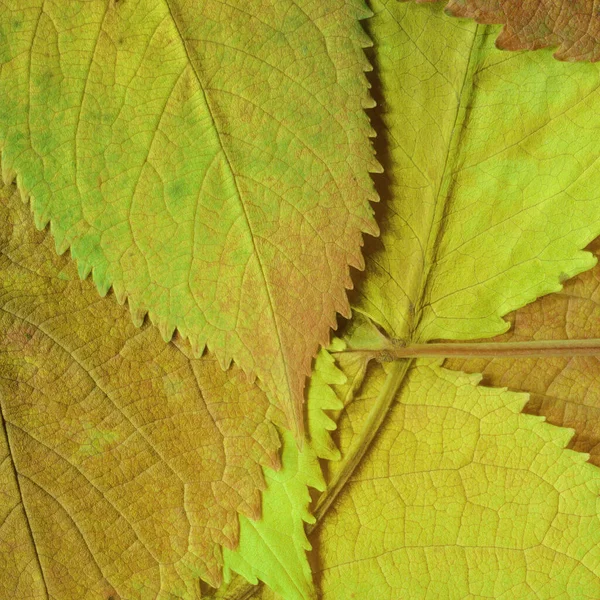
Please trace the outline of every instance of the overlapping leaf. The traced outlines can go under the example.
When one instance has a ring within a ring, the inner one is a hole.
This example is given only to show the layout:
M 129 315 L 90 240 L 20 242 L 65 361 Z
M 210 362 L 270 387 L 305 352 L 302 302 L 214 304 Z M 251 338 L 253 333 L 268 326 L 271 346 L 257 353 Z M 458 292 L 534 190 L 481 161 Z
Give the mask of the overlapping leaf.
M 480 386 L 481 376 L 453 372 L 430 360 L 419 360 L 410 368 L 382 431 L 316 531 L 313 561 L 320 599 L 333 600 L 356 598 L 363 600 L 394 600 L 398 598 L 484 598 L 513 599 L 596 598 L 600 592 L 600 472 L 586 461 L 587 455 L 563 449 L 573 432 L 546 424 L 538 417 L 521 413 L 528 395 Z M 365 380 L 342 412 L 337 437 L 343 457 L 361 437 L 374 406 L 397 365 L 370 363 Z M 264 588 L 251 595 L 239 588 L 221 597 L 231 600 L 253 597 L 268 600 L 293 597 Z M 350 379 L 356 370 L 354 362 L 346 373 Z M 334 476 L 342 465 L 330 464 Z
M 383 97 L 381 138 L 388 138 L 387 177 L 380 186 L 386 201 L 379 221 L 382 229 L 381 245 L 369 255 L 365 279 L 355 305 L 381 325 L 391 335 L 408 342 L 486 337 L 505 332 L 508 326 L 501 316 L 561 287 L 561 281 L 594 266 L 595 257 L 581 250 L 600 233 L 600 171 L 597 167 L 598 127 L 589 114 L 595 114 L 600 98 L 600 69 L 594 64 L 578 64 L 576 77 L 571 65 L 552 60 L 550 52 L 505 54 L 493 46 L 497 29 L 445 17 L 441 5 L 418 5 L 391 0 L 372 4 L 377 15 L 368 23 L 377 48 L 376 59 Z
M 364 600 L 493 598 L 498 599 L 597 598 L 600 594 L 600 513 L 599 508 L 600 472 L 579 453 L 563 449 L 572 432 L 543 423 L 538 416 L 519 414 L 528 396 L 476 385 L 481 377 L 448 371 L 432 361 L 419 360 L 409 371 L 403 387 L 380 435 L 318 530 L 318 579 L 323 600 L 359 599 Z M 362 426 L 387 377 L 382 367 L 371 368 L 362 390 L 346 409 L 340 422 L 340 442 L 343 455 Z
M 253 582 L 260 578 L 287 600 L 310 600 L 314 595 L 304 555 L 307 485 L 322 487 L 316 457 L 334 457 L 324 409 L 343 407 L 338 438 L 344 462 L 330 467 L 338 500 L 320 524 L 315 552 L 318 590 L 324 600 L 420 598 L 598 598 L 600 594 L 600 474 L 582 455 L 565 449 L 571 433 L 521 413 L 527 395 L 479 386 L 479 376 L 453 372 L 432 361 L 397 361 L 385 366 L 366 361 L 388 335 L 403 343 L 492 336 L 508 328 L 501 316 L 558 289 L 566 279 L 593 266 L 595 259 L 581 249 L 600 232 L 600 175 L 596 167 L 597 129 L 589 115 L 597 112 L 600 69 L 580 64 L 576 74 L 546 53 L 505 55 L 493 47 L 498 30 L 448 18 L 437 7 L 374 1 L 373 34 L 383 99 L 381 122 L 389 146 L 387 179 L 381 179 L 383 238 L 369 258 L 368 271 L 354 300 L 363 321 L 353 323 L 345 345 L 337 363 L 349 373 L 338 403 L 328 386 L 340 375 L 330 365 L 313 376 L 308 413 L 319 429 L 301 451 L 286 432 L 281 472 L 267 474 L 263 521 L 242 520 L 239 550 L 225 551 L 225 565 Z M 359 231 L 369 228 L 364 178 L 352 192 L 350 181 L 371 158 L 347 153 L 367 133 L 364 119 L 354 122 L 341 106 L 364 104 L 359 30 L 348 36 L 342 24 L 357 26 L 360 6 L 340 1 L 337 11 L 302 3 L 267 4 L 255 40 L 231 14 L 242 5 L 204 4 L 203 20 L 181 27 L 191 5 L 153 4 L 138 26 L 158 25 L 134 73 L 123 59 L 128 32 L 144 3 L 88 4 L 83 11 L 45 4 L 34 27 L 32 52 L 16 52 L 32 29 L 15 11 L 5 11 L 14 38 L 3 74 L 15 80 L 5 151 L 22 189 L 31 195 L 40 225 L 51 215 L 60 250 L 70 245 L 85 275 L 90 266 L 102 292 L 112 283 L 120 300 L 134 295 L 112 276 L 140 275 L 138 291 L 169 312 L 162 315 L 142 300 L 134 308 L 140 316 L 148 308 L 167 338 L 176 325 L 200 347 L 215 334 L 223 362 L 234 356 L 244 367 L 264 375 L 269 392 L 298 400 L 308 360 L 324 337 L 311 327 L 317 311 L 323 333 L 344 305 L 342 283 L 348 263 L 358 262 Z M 232 549 L 237 539 L 237 511 L 253 516 L 262 482 L 260 465 L 272 461 L 277 439 L 263 418 L 269 407 L 266 397 L 236 371 L 222 372 L 196 359 L 179 343 L 162 347 L 150 327 L 121 339 L 151 339 L 148 344 L 117 343 L 124 310 L 111 305 L 109 317 L 90 319 L 93 291 L 64 271 L 68 281 L 38 284 L 77 286 L 86 293 L 55 317 L 30 300 L 32 284 L 18 295 L 19 318 L 35 325 L 7 326 L 5 362 L 11 380 L 34 382 L 51 400 L 37 403 L 1 396 L 7 435 L 1 450 L 15 458 L 4 477 L 10 528 L 7 589 L 44 598 L 41 572 L 51 564 L 58 596 L 114 596 L 119 584 L 125 597 L 198 597 L 191 583 L 199 573 L 216 585 L 222 544 Z M 171 438 L 163 422 L 181 422 L 186 409 L 163 413 L 181 394 L 163 381 L 174 370 L 172 353 L 191 368 L 209 413 L 212 391 L 232 390 L 228 403 L 216 402 L 231 420 L 232 447 L 223 431 L 201 459 L 213 458 L 215 447 L 236 448 L 230 480 L 219 469 L 188 497 L 185 478 L 201 445 L 177 452 L 186 434 Z M 201 331 L 195 339 L 185 307 L 155 295 L 145 284 L 174 283 L 182 266 L 176 261 L 185 245 L 177 227 L 158 216 L 185 212 L 199 207 L 188 226 L 214 211 L 266 226 L 247 248 L 250 237 L 212 217 L 217 271 L 202 271 L 215 285 L 201 298 L 211 307 L 190 320 Z M 286 47 L 315 59 L 317 42 L 297 32 L 317 21 L 334 71 L 336 84 L 306 71 L 303 85 L 324 84 L 320 92 L 273 102 L 273 91 L 299 73 L 283 60 L 284 75 L 266 78 L 255 57 L 269 63 L 278 32 L 294 38 Z M 297 99 L 327 99 L 348 139 L 321 139 L 317 112 L 302 114 Z M 80 100 L 58 99 L 57 70 L 43 70 L 54 62 L 85 75 Z M 29 354 L 38 337 L 70 366 L 72 356 L 81 367 L 46 369 Z M 43 266 L 19 244 L 10 250 L 10 272 L 24 270 L 13 257 L 24 251 L 25 281 L 45 276 Z M 106 371 L 114 366 L 141 385 L 139 396 L 105 385 Z M 258 280 L 267 292 L 252 306 L 236 296 L 241 264 L 254 291 Z M 91 106 L 102 86 L 120 82 L 129 76 L 120 97 L 122 105 Z M 146 448 L 175 450 L 175 459 L 160 457 L 130 480 L 117 479 L 140 464 Z M 174 76 L 173 64 L 183 67 L 163 109 L 155 113 L 156 83 Z M 104 209 L 101 193 L 131 195 L 128 218 Z M 64 554 L 66 548 L 87 560 L 96 579 L 78 581 Z M 141 250 L 107 258 L 125 229 Z M 143 95 L 159 126 L 137 131 Z M 69 53 L 86 35 L 83 20 L 98 25 L 87 53 Z M 250 432 L 240 418 L 251 395 L 258 399 Z M 65 109 L 45 131 L 39 115 L 51 105 Z M 179 518 L 197 519 L 200 535 L 178 534 Z M 298 273 L 305 281 L 273 297 L 272 281 L 286 283 Z M 51 392 L 79 391 L 83 398 L 67 408 Z M 248 599 L 248 587 L 234 585 L 216 597 Z M 50 527 L 25 518 L 41 510 L 58 516 Z M 310 207 L 302 181 L 327 192 Z M 79 369 L 95 379 L 101 399 L 79 382 Z M 307 159 L 305 154 L 328 149 L 337 161 Z M 280 335 L 277 306 L 285 306 L 287 334 Z M 72 314 L 77 335 L 57 336 Z M 80 109 L 74 139 L 68 126 L 71 108 Z M 129 152 L 139 162 L 133 179 L 123 159 Z M 280 124 L 308 125 L 295 135 L 281 133 Z M 162 381 L 165 403 L 146 401 Z M 193 203 L 187 194 L 200 171 L 202 183 Z M 326 258 L 322 263 L 311 257 L 317 237 Z M 164 464 L 185 479 L 170 486 Z M 260 363 L 244 339 L 265 349 Z M 252 92 L 258 99 L 251 111 L 240 111 Z M 52 213 L 55 197 L 65 201 L 56 221 Z M 97 67 L 97 57 L 115 59 L 108 69 Z M 149 490 L 162 494 L 149 513 Z M 41 434 L 51 457 L 42 456 L 37 440 Z M 264 139 L 279 151 L 265 159 Z M 290 352 L 306 358 L 288 369 Z M 159 46 L 174 62 L 155 60 Z M 91 154 L 80 153 L 79 141 L 90 142 Z M 259 125 L 256 146 L 242 157 Z M 60 170 L 75 157 L 76 173 Z M 131 528 L 134 544 L 119 545 Z M 200 106 L 209 126 L 197 124 Z M 265 255 L 275 274 L 262 270 Z M 286 209 L 303 212 L 297 223 Z M 236 493 L 221 493 L 226 480 Z M 107 397 L 116 406 L 105 415 Z M 183 508 L 174 492 L 183 488 Z M 26 110 L 14 99 L 28 97 Z M 236 326 L 227 321 L 236 310 Z
M 5 187 L 0 200 L 0 398 L 3 424 L 0 435 L 0 597 L 9 599 L 40 598 L 75 599 L 197 598 L 199 576 L 217 586 L 221 577 L 221 547 L 234 548 L 239 540 L 238 512 L 253 520 L 261 515 L 260 494 L 265 485 L 261 466 L 277 468 L 279 437 L 266 416 L 282 421 L 264 394 L 235 366 L 224 372 L 213 357 L 194 358 L 185 342 L 164 343 L 156 329 L 147 324 L 136 330 L 126 310 L 110 298 L 100 299 L 91 281 L 80 281 L 70 259 L 56 255 L 49 232 L 36 232 L 27 206 Z
M 546 47 L 558 47 L 555 57 L 561 60 L 578 61 L 600 61 L 600 21 L 594 0 L 450 0 L 447 5 L 447 12 L 453 16 L 473 18 L 480 23 L 506 25 L 497 39 L 497 47 L 507 50 L 533 50 Z M 438 0 L 416 0 L 420 2 L 429 2 Z
M 589 117 L 599 102 L 600 71 L 593 65 L 578 65 L 576 86 L 570 66 L 555 62 L 550 53 L 504 55 L 493 46 L 498 29 L 450 19 L 437 7 L 402 4 L 392 1 L 374 3 L 375 17 L 368 23 L 376 44 L 376 64 L 381 79 L 382 123 L 389 142 L 385 178 L 378 183 L 388 206 L 381 206 L 382 241 L 368 257 L 366 274 L 355 300 L 357 309 L 377 322 L 389 335 L 406 344 L 443 338 L 474 339 L 508 329 L 501 316 L 541 295 L 560 290 L 565 279 L 596 264 L 593 255 L 580 251 L 600 232 L 596 126 Z M 357 449 L 374 440 L 318 529 L 317 579 L 323 599 L 470 598 L 596 598 L 600 593 L 599 474 L 584 455 L 564 449 L 572 432 L 543 423 L 539 417 L 521 414 L 527 395 L 479 386 L 480 376 L 452 372 L 431 361 L 396 361 L 384 367 L 363 362 L 380 343 L 377 330 L 358 327 L 347 348 L 365 351 L 339 361 L 348 368 L 348 384 L 341 390 L 346 401 L 338 433 L 344 463 L 330 466 L 335 484 Z M 382 430 L 374 437 L 375 411 L 390 405 Z
M 531 397 L 526 408 L 528 412 L 545 416 L 550 423 L 575 429 L 572 446 L 576 450 L 590 453 L 590 461 L 600 467 L 600 364 L 597 356 L 567 356 L 561 357 L 527 358 L 465 359 L 451 358 L 444 365 L 452 369 L 483 373 L 487 385 L 504 386 L 529 392 Z M 490 341 L 573 340 L 591 338 L 600 338 L 600 311 L 598 302 L 600 267 L 596 267 L 565 283 L 563 291 L 542 298 L 510 315 L 511 331 Z M 598 252 L 599 248 L 597 240 L 592 247 Z
M 268 585 L 270 590 L 283 595 L 286 600 L 310 600 L 316 597 L 311 570 L 305 555 L 311 546 L 304 534 L 304 524 L 316 522 L 308 509 L 310 502 L 309 487 L 322 491 L 326 489 L 318 458 L 335 460 L 340 456 L 327 431 L 336 427 L 325 411 L 338 410 L 343 406 L 330 386 L 345 384 L 346 376 L 335 366 L 333 358 L 323 349 L 316 360 L 307 397 L 309 438 L 300 450 L 289 432 L 283 432 L 282 468 L 279 472 L 267 471 L 267 488 L 263 494 L 263 518 L 259 521 L 252 521 L 242 517 L 239 547 L 224 554 L 226 568 L 241 574 L 252 584 L 257 584 L 259 579 Z M 216 597 L 225 598 L 236 590 L 228 590 Z
M 376 199 L 367 170 L 378 170 L 368 137 L 372 133 L 363 108 L 371 104 L 363 71 L 369 67 L 362 48 L 370 44 L 358 21 L 369 13 L 361 0 L 334 0 L 325 3 L 297 0 L 246 2 L 147 0 L 48 2 L 43 0 L 7 1 L 0 6 L 0 134 L 5 179 L 17 175 L 18 187 L 30 198 L 38 228 L 50 221 L 58 252 L 71 251 L 83 278 L 90 272 L 102 295 L 112 286 L 120 302 L 127 298 L 136 321 L 147 311 L 168 341 L 176 327 L 199 355 L 206 344 L 225 366 L 234 358 L 244 371 L 257 373 L 288 414 L 290 426 L 302 431 L 302 391 L 319 343 L 326 343 L 337 312 L 349 314 L 345 288 L 350 287 L 349 264 L 361 268 L 361 232 L 377 233 L 368 201 Z

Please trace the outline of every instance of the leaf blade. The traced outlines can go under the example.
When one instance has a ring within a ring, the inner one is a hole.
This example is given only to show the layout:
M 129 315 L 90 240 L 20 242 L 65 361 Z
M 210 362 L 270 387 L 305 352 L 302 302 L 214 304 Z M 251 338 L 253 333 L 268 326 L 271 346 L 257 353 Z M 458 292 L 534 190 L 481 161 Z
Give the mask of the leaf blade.
M 572 66 L 553 61 L 548 52 L 505 55 L 493 47 L 494 29 L 456 21 L 443 15 L 440 7 L 380 1 L 374 5 L 376 15 L 370 22 L 370 32 L 380 49 L 377 59 L 385 102 L 381 117 L 391 148 L 386 168 L 391 175 L 381 183 L 392 209 L 383 212 L 381 247 L 370 256 L 364 281 L 352 304 L 405 343 L 493 336 L 508 328 L 501 316 L 543 294 L 558 290 L 564 278 L 593 267 L 596 259 L 581 250 L 598 234 L 594 140 L 587 116 L 597 100 L 598 70 L 596 65 L 576 65 L 581 86 L 569 86 Z M 562 218 L 566 202 L 571 208 L 569 221 Z M 560 94 L 551 91 L 560 80 Z
M 31 1 L 3 10 L 0 20 L 7 39 L 0 85 L 7 99 L 0 120 L 4 175 L 18 174 L 20 190 L 30 196 L 38 227 L 50 221 L 59 253 L 69 248 L 84 277 L 90 272 L 102 295 L 111 285 L 120 301 L 128 298 L 134 316 L 148 312 L 168 341 L 176 327 L 199 353 L 207 344 L 225 366 L 233 359 L 247 372 L 257 373 L 286 410 L 291 426 L 301 431 L 303 383 L 319 344 L 326 343 L 337 312 L 349 313 L 345 289 L 351 286 L 347 267 L 363 265 L 360 250 L 362 232 L 377 233 L 368 200 L 376 200 L 367 170 L 377 168 L 368 139 L 371 131 L 363 108 L 369 104 L 362 47 L 368 43 L 358 21 L 368 13 L 360 0 L 326 6 L 307 2 L 261 3 L 252 17 L 242 3 L 204 3 L 198 8 L 174 0 L 60 5 Z
M 34 540 L 28 526 L 28 518 L 22 503 L 22 496 L 10 451 L 4 418 L 0 413 L 2 424 L 2 435 L 0 435 L 0 480 L 3 493 L 3 498 L 0 504 L 0 554 L 3 558 L 2 572 L 3 577 L 0 583 L 7 593 L 9 589 L 15 598 L 26 597 L 48 600 L 48 594 L 38 556 L 36 552 Z
M 489 385 L 520 389 L 529 393 L 531 397 L 525 409 L 529 413 L 546 417 L 550 423 L 576 430 L 570 447 L 590 455 L 590 462 L 598 466 L 600 462 L 599 407 L 596 398 L 598 363 L 596 356 L 566 356 L 544 361 L 543 369 L 535 359 L 527 358 L 517 361 L 504 358 L 459 360 L 451 359 L 445 362 L 446 368 L 472 372 L 481 372 Z M 600 334 L 596 300 L 599 269 L 598 264 L 596 267 L 566 282 L 560 292 L 543 297 L 507 316 L 512 329 L 498 338 L 498 342 L 516 341 L 570 339 L 590 339 Z M 596 255 L 598 250 L 597 240 L 590 246 Z
M 0 208 L 0 264 L 2 296 L 0 303 L 0 402 L 4 427 L 2 475 L 6 493 L 0 499 L 0 512 L 14 516 L 0 526 L 0 545 L 12 549 L 14 560 L 0 571 L 0 591 L 11 597 L 30 580 L 32 594 L 45 598 L 41 585 L 45 582 L 48 597 L 107 598 L 112 594 L 128 598 L 195 596 L 199 576 L 217 586 L 221 579 L 222 547 L 234 547 L 239 540 L 239 514 L 255 519 L 261 515 L 260 492 L 265 488 L 262 466 L 278 467 L 279 435 L 270 420 L 283 421 L 264 393 L 235 366 L 224 372 L 213 357 L 194 358 L 191 349 L 180 340 L 166 345 L 154 327 L 134 328 L 126 309 L 110 298 L 100 299 L 91 281 L 80 281 L 72 261 L 56 255 L 49 233 L 35 231 L 26 207 L 15 193 L 3 187 Z M 37 545 L 37 554 L 26 541 L 31 537 Z M 16 529 L 14 519 L 27 513 Z
M 344 598 L 352 594 L 369 599 L 407 595 L 414 598 L 513 597 L 595 597 L 600 587 L 597 559 L 588 554 L 596 552 L 598 470 L 585 462 L 586 455 L 563 449 L 572 432 L 544 424 L 539 418 L 519 413 L 528 396 L 479 386 L 480 376 L 444 370 L 434 360 L 417 360 L 389 414 L 388 424 L 336 503 L 317 530 L 322 598 Z M 343 413 L 338 428 L 342 453 L 350 446 L 386 376 L 383 367 L 372 365 L 363 389 Z

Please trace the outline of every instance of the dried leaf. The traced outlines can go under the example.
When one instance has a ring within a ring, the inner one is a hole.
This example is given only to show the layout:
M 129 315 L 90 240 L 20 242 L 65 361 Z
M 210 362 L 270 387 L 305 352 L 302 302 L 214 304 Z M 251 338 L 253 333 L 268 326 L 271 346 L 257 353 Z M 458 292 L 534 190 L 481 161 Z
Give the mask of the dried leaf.
M 235 548 L 239 537 L 238 512 L 253 520 L 261 516 L 260 492 L 265 486 L 261 465 L 277 468 L 279 436 L 267 417 L 282 421 L 262 391 L 235 366 L 225 372 L 210 355 L 196 360 L 185 342 L 164 343 L 156 329 L 147 324 L 136 330 L 125 308 L 110 298 L 100 299 L 91 281 L 81 281 L 71 260 L 56 255 L 49 232 L 36 232 L 27 208 L 16 195 L 4 187 L 0 204 L 0 402 L 3 422 L 0 443 L 0 597 L 13 599 L 36 598 L 78 599 L 195 598 L 199 576 L 217 586 L 221 580 L 222 548 Z
M 505 50 L 534 50 L 547 47 L 558 47 L 555 56 L 558 60 L 577 61 L 600 61 L 600 20 L 594 0 L 449 0 L 446 9 L 447 13 L 453 16 L 471 18 L 482 24 L 501 24 L 505 25 L 496 42 L 498 48 Z M 415 0 L 421 3 L 438 0 Z
M 546 294 L 560 290 L 562 281 L 594 266 L 597 259 L 582 249 L 600 233 L 600 170 L 596 168 L 598 129 L 590 114 L 595 114 L 600 98 L 600 66 L 589 64 L 570 65 L 554 61 L 549 52 L 502 54 L 493 44 L 496 29 L 467 22 L 461 24 L 443 14 L 442 7 L 375 0 L 369 26 L 377 48 L 375 61 L 380 75 L 383 100 L 381 119 L 382 139 L 389 141 L 385 176 L 378 182 L 384 202 L 380 213 L 381 240 L 368 255 L 365 276 L 354 305 L 384 328 L 387 333 L 408 343 L 442 339 L 472 339 L 505 333 L 509 325 L 500 317 Z
M 70 248 L 82 278 L 91 273 L 102 296 L 112 286 L 119 302 L 127 298 L 136 323 L 147 311 L 168 341 L 176 327 L 199 356 L 206 344 L 226 367 L 233 358 L 244 371 L 257 374 L 287 413 L 290 427 L 301 437 L 303 389 L 319 344 L 327 344 L 337 311 L 348 316 L 349 265 L 362 268 L 362 232 L 377 233 L 368 200 L 376 200 L 368 170 L 379 170 L 368 137 L 373 134 L 363 108 L 372 105 L 363 71 L 370 69 L 362 48 L 370 43 L 358 21 L 369 14 L 362 0 L 332 0 L 323 4 L 304 0 L 259 0 L 249 11 L 247 2 L 148 0 L 46 2 L 42 0 L 13 0 L 0 6 L 0 137 L 5 181 L 15 175 L 21 192 L 31 198 L 36 225 L 43 228 L 49 221 L 59 254 Z

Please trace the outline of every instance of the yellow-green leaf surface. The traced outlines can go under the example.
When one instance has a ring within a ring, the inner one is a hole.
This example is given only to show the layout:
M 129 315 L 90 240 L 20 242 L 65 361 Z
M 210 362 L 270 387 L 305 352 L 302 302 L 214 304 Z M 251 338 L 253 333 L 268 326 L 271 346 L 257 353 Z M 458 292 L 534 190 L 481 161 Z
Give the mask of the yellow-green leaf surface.
M 378 323 L 388 335 L 410 344 L 443 338 L 460 340 L 492 336 L 509 328 L 502 316 L 548 293 L 560 290 L 564 280 L 595 265 L 595 257 L 581 251 L 598 233 L 600 225 L 599 171 L 596 167 L 597 127 L 590 118 L 599 102 L 600 71 L 594 64 L 566 65 L 554 60 L 550 51 L 517 54 L 501 52 L 493 45 L 499 29 L 444 16 L 441 6 L 388 2 L 373 2 L 375 17 L 368 23 L 375 42 L 375 63 L 381 78 L 381 121 L 389 146 L 384 162 L 388 176 L 382 180 L 381 243 L 368 257 L 366 275 L 355 300 L 357 308 Z M 545 424 L 537 417 L 519 414 L 528 396 L 477 386 L 481 376 L 451 372 L 430 361 L 407 361 L 371 367 L 357 397 L 352 395 L 340 420 L 340 440 L 343 462 L 360 461 L 354 470 L 344 473 L 345 485 L 320 526 L 318 544 L 319 583 L 323 598 L 395 599 L 400 598 L 597 598 L 600 592 L 598 473 L 584 455 L 563 449 L 573 432 Z M 372 445 L 364 455 L 355 452 L 366 441 Z M 331 481 L 339 483 L 333 463 Z
M 241 517 L 239 546 L 234 550 L 224 550 L 225 567 L 242 575 L 252 584 L 256 584 L 259 579 L 287 600 L 310 600 L 316 598 L 312 582 L 311 569 L 304 553 L 312 548 L 304 534 L 304 523 L 314 523 L 315 519 L 308 510 L 310 499 L 308 486 L 323 492 L 325 486 L 318 458 L 334 460 L 340 457 L 327 432 L 335 428 L 335 424 L 324 411 L 339 409 L 343 406 L 330 385 L 343 385 L 347 377 L 335 366 L 332 356 L 322 349 L 316 361 L 308 393 L 308 432 L 310 437 L 300 450 L 289 432 L 283 432 L 282 470 L 266 472 L 267 487 L 262 496 L 263 504 L 263 519 L 256 521 Z
M 388 335 L 408 344 L 442 338 L 471 339 L 505 332 L 509 325 L 501 316 L 560 288 L 566 279 L 595 265 L 595 258 L 582 250 L 600 229 L 600 173 L 596 167 L 598 127 L 590 116 L 597 113 L 600 72 L 595 65 L 566 65 L 555 61 L 550 51 L 508 55 L 493 46 L 499 29 L 446 17 L 440 7 L 390 2 L 373 2 L 375 17 L 367 23 L 375 41 L 375 65 L 381 81 L 381 156 L 387 173 L 380 179 L 382 239 L 368 253 L 366 274 L 354 299 L 357 310 L 371 317 Z M 481 376 L 452 372 L 431 361 L 397 361 L 384 365 L 367 362 L 372 355 L 385 359 L 379 330 L 363 319 L 355 328 L 338 363 L 348 371 L 348 382 L 340 389 L 345 404 L 338 430 L 342 462 L 330 464 L 327 494 L 338 494 L 317 528 L 313 561 L 320 597 L 326 600 L 364 600 L 496 598 L 594 599 L 600 597 L 600 474 L 584 454 L 565 449 L 573 432 L 544 423 L 541 418 L 521 413 L 528 395 L 479 386 Z
M 564 449 L 573 431 L 548 425 L 541 418 L 520 413 L 528 395 L 477 385 L 481 377 L 443 369 L 435 362 L 420 360 L 412 365 L 380 435 L 317 530 L 317 578 L 323 600 L 472 599 L 597 599 L 600 595 L 600 471 L 586 461 L 587 455 Z M 339 441 L 343 456 L 357 435 L 386 378 L 382 365 L 371 368 L 360 393 L 344 412 L 339 424 Z
M 113 297 L 100 298 L 91 281 L 81 281 L 71 260 L 57 255 L 49 232 L 36 232 L 28 208 L 15 193 L 4 187 L 0 197 L 0 459 L 0 598 L 8 600 L 197 600 L 200 577 L 214 585 L 219 585 L 223 561 L 221 548 L 235 548 L 239 538 L 238 512 L 251 522 L 261 516 L 261 491 L 266 487 L 262 467 L 278 468 L 279 436 L 267 417 L 282 421 L 264 393 L 235 366 L 224 372 L 212 356 L 197 359 L 181 339 L 166 345 L 155 328 L 147 324 L 136 330 L 127 312 Z
M 372 5 L 376 14 L 367 25 L 375 41 L 376 65 L 381 81 L 383 140 L 388 139 L 389 153 L 383 157 L 387 175 L 379 187 L 384 201 L 381 212 L 382 245 L 368 258 L 366 277 L 356 304 L 394 337 L 419 342 L 442 338 L 467 339 L 501 334 L 509 327 L 501 316 L 561 287 L 561 281 L 595 265 L 595 257 L 581 250 L 600 232 L 600 171 L 597 167 L 599 126 L 594 118 L 599 104 L 600 67 L 592 64 L 564 64 L 553 59 L 551 51 L 504 53 L 493 46 L 499 28 L 447 17 L 440 6 L 375 0 Z
M 448 359 L 443 366 L 469 372 L 482 372 L 486 384 L 530 392 L 530 399 L 525 411 L 545 416 L 549 422 L 574 429 L 575 433 L 570 446 L 577 450 L 590 453 L 590 461 L 600 467 L 600 362 L 597 356 L 559 356 L 538 358 Z M 600 339 L 600 265 L 566 282 L 562 291 L 539 299 L 535 302 L 509 315 L 511 331 L 489 341 L 506 342 L 520 342 L 536 340 L 575 340 L 593 338 Z M 598 239 L 592 247 L 597 256 L 600 249 Z
M 499 48 L 507 50 L 532 50 L 547 47 L 558 47 L 555 57 L 561 60 L 577 61 L 581 60 L 596 61 L 600 59 L 600 18 L 593 2 L 589 0 L 450 0 L 446 6 L 446 11 L 454 16 L 472 18 L 481 23 L 505 25 L 496 43 Z M 434 0 L 416 0 L 421 3 Z
M 102 295 L 112 286 L 119 302 L 127 298 L 135 320 L 147 312 L 168 341 L 176 327 L 199 355 L 206 344 L 225 367 L 233 358 L 245 372 L 257 373 L 286 411 L 291 426 L 301 432 L 303 388 L 319 343 L 326 343 L 337 312 L 349 314 L 345 288 L 350 288 L 349 265 L 362 267 L 361 232 L 377 233 L 368 201 L 376 199 L 368 171 L 378 169 L 368 137 L 372 132 L 363 108 L 372 105 L 363 71 L 369 68 L 362 48 L 370 43 L 358 21 L 369 14 L 362 0 L 293 0 L 246 2 L 162 0 L 105 0 L 58 2 L 39 0 L 11 0 L 0 5 L 0 139 L 5 179 L 16 175 L 19 188 L 31 201 L 37 227 L 50 223 L 59 254 L 69 249 L 83 278 L 90 272 Z

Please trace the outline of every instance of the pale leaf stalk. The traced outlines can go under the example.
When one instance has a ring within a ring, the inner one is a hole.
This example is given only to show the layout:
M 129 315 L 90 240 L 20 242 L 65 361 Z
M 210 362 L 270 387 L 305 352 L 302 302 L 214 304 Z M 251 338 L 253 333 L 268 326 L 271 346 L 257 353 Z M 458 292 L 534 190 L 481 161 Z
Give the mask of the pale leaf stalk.
M 535 358 L 569 356 L 589 356 L 600 355 L 600 339 L 551 340 L 508 342 L 483 342 L 411 344 L 403 346 L 390 343 L 389 347 L 380 351 L 356 348 L 342 351 L 363 354 L 369 358 L 384 362 L 409 358 L 438 358 L 442 357 L 469 358 L 481 358 L 485 357 L 500 358 L 522 357 Z
M 307 526 L 307 534 L 312 533 L 346 484 L 365 455 L 384 421 L 411 364 L 412 360 L 396 360 L 390 367 L 384 384 L 376 400 L 371 409 L 359 435 L 353 441 L 351 446 L 345 454 L 341 468 L 336 472 L 328 483 L 328 488 L 319 496 L 313 511 L 315 522 Z

